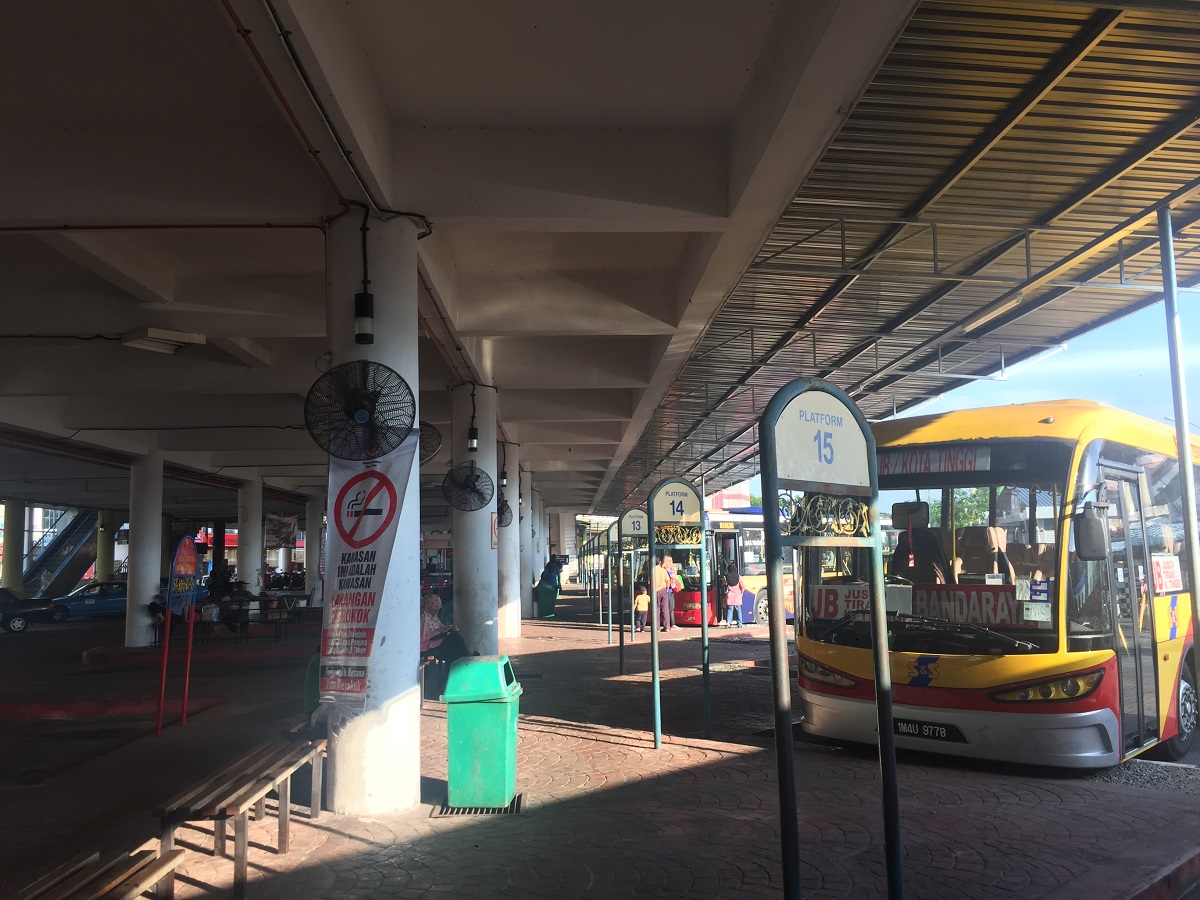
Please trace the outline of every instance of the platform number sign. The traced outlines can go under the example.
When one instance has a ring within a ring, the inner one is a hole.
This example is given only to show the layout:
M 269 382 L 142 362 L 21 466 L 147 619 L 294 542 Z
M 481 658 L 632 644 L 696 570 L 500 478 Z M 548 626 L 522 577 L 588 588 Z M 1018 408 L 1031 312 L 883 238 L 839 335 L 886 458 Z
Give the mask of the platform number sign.
M 699 495 L 695 488 L 683 482 L 675 482 L 666 485 L 654 495 L 652 512 L 655 525 L 670 524 L 680 524 L 699 525 L 701 520 L 701 507 Z
M 869 470 L 866 441 L 852 412 L 836 396 L 820 391 L 808 391 L 797 396 L 785 407 L 776 424 L 776 440 L 779 486 L 785 489 L 819 489 L 836 486 L 839 493 L 870 494 Z
M 647 513 L 639 508 L 628 510 L 622 514 L 620 521 L 620 534 L 621 538 L 634 537 L 646 537 L 648 530 L 648 520 Z

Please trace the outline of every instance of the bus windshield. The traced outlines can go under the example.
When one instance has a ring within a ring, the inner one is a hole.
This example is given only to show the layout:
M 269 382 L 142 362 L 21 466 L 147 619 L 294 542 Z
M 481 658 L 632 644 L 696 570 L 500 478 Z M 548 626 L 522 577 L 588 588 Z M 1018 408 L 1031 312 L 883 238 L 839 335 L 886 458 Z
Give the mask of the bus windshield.
M 1072 446 L 1068 441 L 1026 439 L 879 448 L 880 512 L 892 516 L 884 551 L 890 648 L 901 652 L 983 654 L 1056 652 L 1058 535 Z M 805 635 L 820 642 L 869 647 L 870 558 L 866 551 L 839 550 L 838 564 L 831 566 L 828 549 L 803 551 L 803 580 L 806 602 Z

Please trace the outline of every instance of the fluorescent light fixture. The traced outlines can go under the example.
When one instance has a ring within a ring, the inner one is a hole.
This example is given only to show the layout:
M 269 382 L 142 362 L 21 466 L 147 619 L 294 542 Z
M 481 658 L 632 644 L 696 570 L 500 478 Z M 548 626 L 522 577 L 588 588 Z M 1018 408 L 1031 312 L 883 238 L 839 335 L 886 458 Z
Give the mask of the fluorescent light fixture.
M 999 317 L 1019 306 L 1021 301 L 1021 297 L 1014 297 L 990 308 L 986 308 L 982 311 L 966 321 L 962 326 L 962 332 L 968 332 L 975 331 Z
M 174 354 L 183 347 L 193 345 L 202 345 L 206 343 L 205 335 L 148 327 L 134 330 L 123 335 L 121 341 L 125 346 L 159 353 Z
M 1068 345 L 1064 342 L 1052 346 L 1039 353 L 1008 368 L 1003 373 L 1006 380 L 1014 374 L 1027 368 L 1032 365 L 1040 362 L 1067 349 Z

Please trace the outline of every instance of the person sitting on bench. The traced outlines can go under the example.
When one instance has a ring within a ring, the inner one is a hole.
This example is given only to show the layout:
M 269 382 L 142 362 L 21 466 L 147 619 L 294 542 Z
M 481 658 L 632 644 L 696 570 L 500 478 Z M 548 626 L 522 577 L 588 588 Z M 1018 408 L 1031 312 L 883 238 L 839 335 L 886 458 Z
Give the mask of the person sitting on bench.
M 422 657 L 432 656 L 440 662 L 450 663 L 469 654 L 461 635 L 453 628 L 444 624 L 437 616 L 443 602 L 438 594 L 431 592 L 424 595 L 422 599 L 421 634 L 420 648 Z

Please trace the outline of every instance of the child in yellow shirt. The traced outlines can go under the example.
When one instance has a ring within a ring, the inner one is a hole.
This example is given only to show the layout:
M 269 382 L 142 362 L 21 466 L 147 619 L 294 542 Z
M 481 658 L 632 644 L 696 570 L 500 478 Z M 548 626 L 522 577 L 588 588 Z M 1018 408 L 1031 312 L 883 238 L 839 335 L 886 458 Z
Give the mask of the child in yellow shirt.
M 635 624 L 635 632 L 645 632 L 651 602 L 646 582 L 638 582 L 635 589 L 636 593 L 633 601 Z

